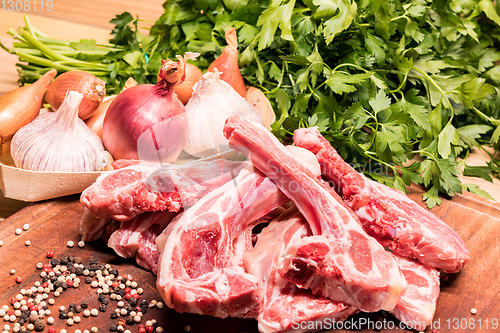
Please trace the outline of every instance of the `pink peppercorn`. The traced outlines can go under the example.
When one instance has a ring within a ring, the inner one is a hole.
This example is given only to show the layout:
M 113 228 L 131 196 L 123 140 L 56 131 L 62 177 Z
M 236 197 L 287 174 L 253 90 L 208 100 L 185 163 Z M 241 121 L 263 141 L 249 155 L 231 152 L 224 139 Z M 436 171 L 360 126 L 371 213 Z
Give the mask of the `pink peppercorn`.
M 154 329 L 153 326 L 146 326 L 146 329 L 147 333 L 152 333 Z
M 66 281 L 66 282 L 68 286 L 68 287 L 72 287 L 73 285 L 73 281 L 69 279 L 67 280 Z
M 14 305 L 18 300 L 14 297 L 12 297 L 11 300 L 10 299 L 12 305 Z
M 138 294 L 134 294 L 133 297 L 137 299 L 141 298 L 140 297 L 140 295 Z
M 146 328 L 143 326 L 139 327 L 139 328 L 138 332 L 141 333 L 146 333 Z
M 48 252 L 47 250 L 46 256 L 47 258 L 52 259 L 54 256 L 54 252 L 50 250 Z
M 50 326 L 48 332 L 51 333 L 56 333 L 56 331 L 55 327 L 51 326 L 51 328 Z
M 44 282 L 43 284 L 42 282 L 42 287 L 45 288 L 47 288 L 49 286 L 48 282 Z
M 125 299 L 128 300 L 132 298 L 133 297 L 131 293 L 126 293 L 125 295 Z
M 125 288 L 124 289 L 125 294 L 126 293 L 130 293 L 131 292 L 131 288 L 127 287 Z

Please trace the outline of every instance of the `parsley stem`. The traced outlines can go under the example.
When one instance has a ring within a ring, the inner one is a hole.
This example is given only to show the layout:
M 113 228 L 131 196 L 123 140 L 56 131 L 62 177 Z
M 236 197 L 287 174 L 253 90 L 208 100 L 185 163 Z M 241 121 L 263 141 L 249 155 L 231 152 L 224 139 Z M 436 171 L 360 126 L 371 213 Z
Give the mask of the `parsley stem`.
M 369 71 L 360 66 L 350 63 L 342 63 L 344 64 L 340 64 L 337 66 L 332 70 L 332 74 L 334 74 L 339 68 L 344 67 L 351 66 L 360 70 L 365 71 L 363 72 L 368 73 Z
M 445 107 L 452 109 L 452 113 L 453 111 L 453 109 L 447 97 L 445 92 L 442 89 L 428 74 L 421 70 L 415 67 L 412 67 L 412 69 L 416 71 L 421 74 L 421 75 L 435 86 L 441 94 L 444 100 L 443 104 L 444 104 Z
M 493 118 L 488 116 L 475 107 L 473 107 L 472 110 L 481 117 L 496 126 L 500 125 L 500 120 L 496 119 Z

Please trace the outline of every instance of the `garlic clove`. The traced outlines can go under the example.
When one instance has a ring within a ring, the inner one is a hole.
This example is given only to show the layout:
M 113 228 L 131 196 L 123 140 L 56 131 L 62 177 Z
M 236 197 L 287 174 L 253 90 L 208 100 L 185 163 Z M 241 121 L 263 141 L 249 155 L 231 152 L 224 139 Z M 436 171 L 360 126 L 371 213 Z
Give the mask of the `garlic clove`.
M 189 134 L 187 143 L 184 147 L 184 151 L 189 154 L 196 157 L 206 157 L 224 153 L 231 150 L 229 146 L 228 141 L 223 134 L 223 130 L 225 122 L 230 116 L 238 116 L 243 119 L 261 124 L 264 124 L 254 107 L 238 94 L 233 87 L 226 82 L 220 79 L 218 71 L 206 73 L 195 86 L 193 95 L 186 106 L 186 117 L 189 128 Z

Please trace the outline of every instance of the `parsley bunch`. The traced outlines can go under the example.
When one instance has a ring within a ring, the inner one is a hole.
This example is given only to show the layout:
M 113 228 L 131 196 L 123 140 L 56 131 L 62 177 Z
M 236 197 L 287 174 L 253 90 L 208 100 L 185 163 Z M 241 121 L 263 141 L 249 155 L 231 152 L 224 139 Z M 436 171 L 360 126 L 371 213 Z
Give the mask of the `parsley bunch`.
M 204 70 L 225 48 L 224 31 L 233 27 L 237 29 L 240 53 L 239 64 L 245 80 L 263 91 L 274 106 L 278 118 L 272 127 L 273 133 L 283 140 L 299 127 L 317 126 L 344 158 L 360 171 L 383 183 L 401 190 L 412 183 L 423 184 L 427 190 L 423 197 L 430 208 L 440 203 L 439 193 L 452 196 L 465 190 L 489 197 L 487 193 L 473 185 L 461 183 L 458 176 L 462 169 L 464 175 L 480 177 L 489 181 L 500 175 L 500 161 L 495 158 L 500 141 L 500 66 L 494 64 L 500 60 L 500 23 L 499 8 L 490 0 L 415 0 L 411 1 L 389 0 L 172 0 L 164 4 L 165 11 L 145 35 L 138 26 L 141 21 L 128 13 L 119 14 L 111 21 L 115 26 L 112 41 L 113 49 L 100 58 L 87 58 L 93 63 L 105 64 L 108 75 L 101 76 L 116 93 L 128 76 L 134 76 L 139 83 L 155 82 L 161 59 L 188 51 L 200 52 L 201 56 L 195 64 Z M 473 148 L 485 150 L 492 159 L 483 166 L 468 166 L 465 161 Z

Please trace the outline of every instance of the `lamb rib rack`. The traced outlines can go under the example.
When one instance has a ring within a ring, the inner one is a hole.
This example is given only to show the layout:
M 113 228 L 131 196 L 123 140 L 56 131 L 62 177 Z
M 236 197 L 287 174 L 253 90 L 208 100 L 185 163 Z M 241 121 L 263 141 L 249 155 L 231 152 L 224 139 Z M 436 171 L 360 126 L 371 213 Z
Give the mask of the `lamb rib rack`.
M 242 258 L 237 257 L 243 252 L 240 247 L 250 242 L 252 223 L 289 200 L 277 187 L 274 183 L 258 171 L 254 171 L 252 166 L 242 170 L 234 180 L 211 192 L 202 198 L 193 206 L 178 215 L 156 240 L 160 254 L 157 288 L 168 306 L 178 311 L 210 315 L 223 318 L 228 316 L 237 317 L 253 317 L 258 310 L 257 278 L 247 273 L 243 265 Z M 248 237 L 239 245 L 241 235 Z
M 406 287 L 406 282 L 399 268 L 394 260 L 375 239 L 367 235 L 357 220 L 341 202 L 340 197 L 336 197 L 321 184 L 319 180 L 300 164 L 287 154 L 283 145 L 262 126 L 232 117 L 225 122 L 224 134 L 233 148 L 248 155 L 249 159 L 259 170 L 276 183 L 283 193 L 293 200 L 308 222 L 314 236 L 305 238 L 287 250 L 283 266 L 280 270 L 281 276 L 305 289 L 311 288 L 314 294 L 325 296 L 334 301 L 352 305 L 364 311 L 392 310 Z
M 294 136 L 295 145 L 308 149 L 315 154 L 321 166 L 323 177 L 335 184 L 336 189 L 340 189 L 344 197 L 344 201 L 358 216 L 366 232 L 377 239 L 381 244 L 399 255 L 417 260 L 422 263 L 448 273 L 456 273 L 469 261 L 470 257 L 463 241 L 454 230 L 436 216 L 407 197 L 404 193 L 368 179 L 356 171 L 342 159 L 331 145 L 319 132 L 317 128 L 303 128 L 295 131 Z

